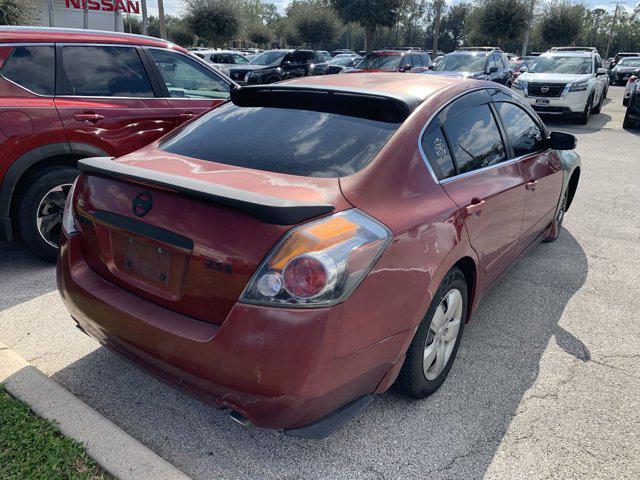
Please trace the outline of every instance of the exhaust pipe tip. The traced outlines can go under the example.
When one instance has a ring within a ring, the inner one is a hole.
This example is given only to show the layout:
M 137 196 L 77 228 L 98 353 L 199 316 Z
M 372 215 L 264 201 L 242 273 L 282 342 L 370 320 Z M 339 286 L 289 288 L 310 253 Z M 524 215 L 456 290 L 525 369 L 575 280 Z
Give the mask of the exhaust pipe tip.
M 234 410 L 230 410 L 229 413 L 230 418 L 237 423 L 247 428 L 252 426 L 252 423 L 241 414 L 238 412 Z

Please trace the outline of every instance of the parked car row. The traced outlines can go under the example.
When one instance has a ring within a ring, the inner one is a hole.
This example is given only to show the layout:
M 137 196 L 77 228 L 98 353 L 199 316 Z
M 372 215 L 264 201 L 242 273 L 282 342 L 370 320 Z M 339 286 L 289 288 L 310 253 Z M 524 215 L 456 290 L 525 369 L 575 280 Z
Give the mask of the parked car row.
M 227 409 L 234 420 L 305 438 L 322 438 L 333 432 L 393 385 L 410 398 L 425 398 L 439 389 L 452 367 L 464 328 L 483 296 L 517 258 L 538 241 L 556 241 L 579 184 L 581 165 L 573 135 L 549 131 L 524 97 L 498 83 L 408 72 L 406 60 L 421 51 L 409 50 L 390 56 L 396 63 L 389 72 L 312 76 L 296 55 L 316 56 L 316 51 L 264 51 L 262 63 L 239 78 L 247 86 L 237 87 L 207 63 L 161 40 L 122 34 L 12 27 L 0 29 L 0 91 L 4 107 L 0 114 L 3 149 L 1 205 L 7 209 L 2 232 L 36 233 L 54 249 L 53 225 L 61 236 L 56 280 L 62 299 L 80 329 L 106 347 L 207 402 Z M 253 73 L 282 75 L 280 84 L 250 85 Z M 503 55 L 493 49 L 470 51 L 490 67 Z M 37 241 L 29 246 L 46 258 Z M 306 71 L 295 79 L 294 67 Z

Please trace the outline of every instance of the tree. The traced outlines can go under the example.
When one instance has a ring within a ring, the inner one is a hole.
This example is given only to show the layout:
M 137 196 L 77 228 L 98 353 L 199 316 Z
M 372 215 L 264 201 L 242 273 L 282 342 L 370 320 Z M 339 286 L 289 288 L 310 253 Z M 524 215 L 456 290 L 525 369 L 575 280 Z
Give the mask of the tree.
M 390 27 L 394 25 L 400 5 L 400 0 L 330 0 L 339 15 L 345 22 L 358 22 L 365 30 L 365 49 L 369 54 L 373 48 L 373 35 L 377 27 L 383 26 Z
M 579 38 L 584 24 L 585 14 L 585 8 L 581 5 L 573 5 L 567 1 L 560 1 L 548 4 L 543 12 L 539 22 L 539 27 L 541 40 L 549 46 L 554 46 L 571 45 Z
M 240 18 L 237 9 L 230 0 L 187 0 L 187 14 L 185 18 L 186 24 L 194 34 L 207 41 L 212 45 L 218 45 L 225 44 L 235 36 L 237 35 L 240 29 Z
M 341 26 L 339 19 L 331 5 L 322 0 L 294 0 L 288 7 L 286 11 L 288 17 L 291 23 L 295 39 L 306 45 L 316 48 L 325 47 L 329 44 L 335 41 Z
M 137 18 L 126 15 L 123 19 L 124 32 L 129 33 L 138 34 L 142 34 L 142 22 Z
M 260 46 L 269 44 L 273 39 L 273 35 L 270 29 L 263 25 L 254 25 L 249 31 L 248 37 L 251 42 Z
M 33 12 L 32 7 L 24 2 L 17 0 L 0 0 L 0 25 L 23 25 L 28 24 L 32 21 Z
M 470 37 L 472 42 L 491 44 L 506 49 L 515 49 L 525 32 L 528 20 L 528 2 L 521 0 L 484 0 L 472 10 L 472 17 L 475 21 L 471 28 Z
M 467 23 L 471 9 L 469 5 L 464 3 L 460 3 L 451 7 L 442 20 L 442 28 L 440 40 L 441 48 L 447 51 L 454 50 L 462 44 L 466 36 L 467 30 Z

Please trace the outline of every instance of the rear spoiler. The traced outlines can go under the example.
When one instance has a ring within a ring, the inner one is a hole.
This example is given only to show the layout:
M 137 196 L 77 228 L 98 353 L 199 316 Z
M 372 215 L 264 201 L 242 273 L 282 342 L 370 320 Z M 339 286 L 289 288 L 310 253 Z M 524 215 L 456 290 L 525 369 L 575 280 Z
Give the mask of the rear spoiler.
M 270 224 L 287 225 L 293 225 L 312 218 L 332 212 L 334 205 L 290 200 L 264 195 L 230 187 L 139 167 L 120 162 L 114 161 L 112 157 L 93 157 L 79 160 L 78 167 L 82 173 L 103 175 L 160 186 L 197 198 L 218 203 L 244 212 Z

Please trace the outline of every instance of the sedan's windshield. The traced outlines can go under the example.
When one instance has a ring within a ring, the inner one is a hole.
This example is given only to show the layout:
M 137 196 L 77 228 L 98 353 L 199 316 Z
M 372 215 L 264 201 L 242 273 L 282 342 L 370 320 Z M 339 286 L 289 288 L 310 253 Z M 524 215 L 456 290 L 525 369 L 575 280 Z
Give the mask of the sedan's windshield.
M 457 54 L 455 55 L 445 55 L 440 63 L 434 65 L 433 71 L 473 72 L 480 71 L 484 69 L 486 57 L 483 55 L 461 55 Z
M 357 57 L 346 55 L 344 56 L 338 56 L 334 58 L 331 61 L 327 62 L 331 65 L 342 66 L 348 65 L 347 64 L 353 59 Z
M 289 51 L 268 51 L 259 55 L 252 60 L 251 60 L 250 64 L 259 65 L 266 65 L 271 66 L 278 65 L 284 57 Z
M 367 56 L 358 64 L 358 68 L 363 69 L 373 69 L 394 68 L 398 67 L 401 58 L 401 54 L 372 54 Z
M 625 67 L 640 67 L 640 58 L 623 58 L 618 62 L 618 66 Z
M 587 74 L 592 73 L 593 60 L 589 57 L 569 57 L 556 56 L 552 57 L 539 57 L 530 63 L 528 70 L 529 73 L 548 73 L 571 74 Z

